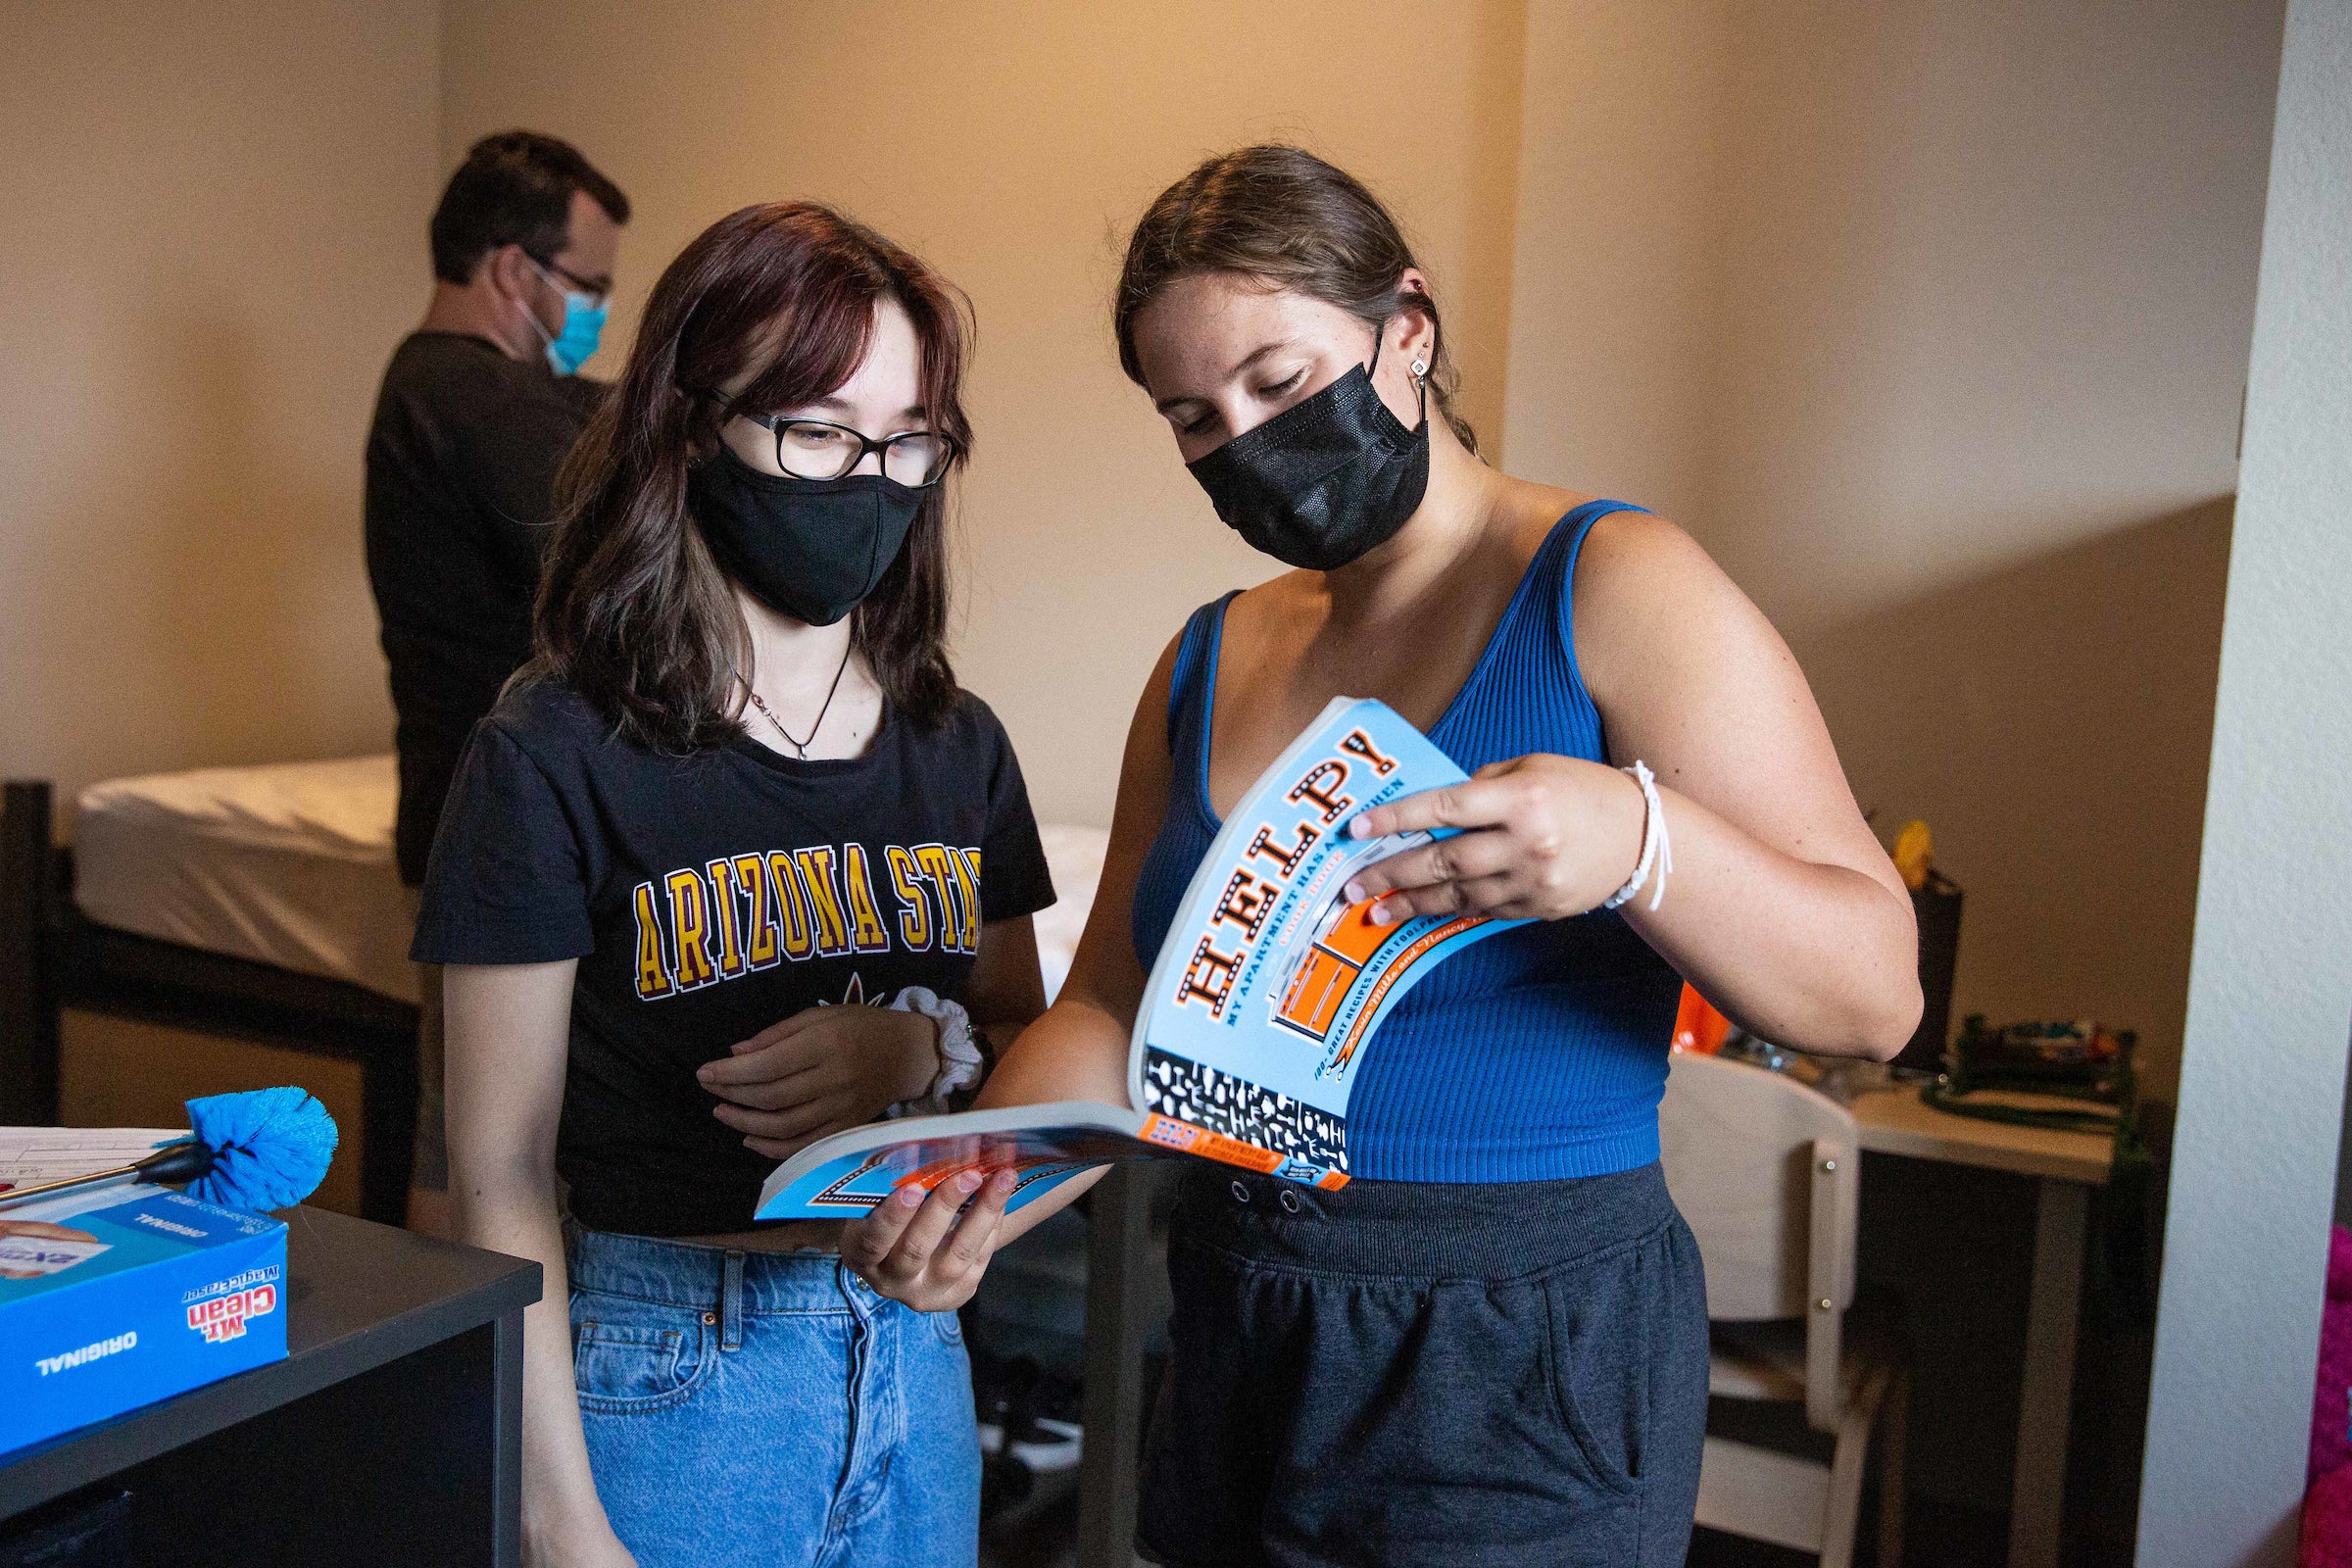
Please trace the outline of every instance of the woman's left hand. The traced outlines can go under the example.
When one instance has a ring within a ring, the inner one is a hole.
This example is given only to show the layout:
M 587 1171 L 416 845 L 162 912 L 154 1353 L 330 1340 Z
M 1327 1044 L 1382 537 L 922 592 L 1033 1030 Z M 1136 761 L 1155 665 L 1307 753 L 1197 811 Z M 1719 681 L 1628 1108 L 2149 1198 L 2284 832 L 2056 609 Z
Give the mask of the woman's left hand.
M 1001 1167 L 995 1170 L 969 1169 L 942 1181 L 928 1194 L 909 1184 L 842 1229 L 841 1257 L 879 1294 L 924 1312 L 954 1310 L 972 1297 L 995 1251 L 1008 1202 L 1018 1183 L 1018 1172 Z
M 1601 763 L 1539 753 L 1490 764 L 1466 782 L 1415 794 L 1360 813 L 1349 826 L 1360 839 L 1442 827 L 1463 830 L 1358 871 L 1346 890 L 1351 902 L 1378 898 L 1374 923 L 1399 922 L 1416 915 L 1466 912 L 1512 919 L 1555 919 L 1580 914 L 1599 906 L 1629 879 L 1641 855 L 1646 807 L 1641 787 L 1629 774 Z
M 766 1157 L 784 1159 L 818 1138 L 878 1119 L 889 1105 L 922 1095 L 938 1075 L 938 1025 L 921 1013 L 849 1004 L 808 1008 L 734 1046 L 730 1055 L 707 1063 L 697 1071 L 702 1086 L 721 1101 L 712 1110 L 716 1119 L 745 1134 L 744 1145 Z

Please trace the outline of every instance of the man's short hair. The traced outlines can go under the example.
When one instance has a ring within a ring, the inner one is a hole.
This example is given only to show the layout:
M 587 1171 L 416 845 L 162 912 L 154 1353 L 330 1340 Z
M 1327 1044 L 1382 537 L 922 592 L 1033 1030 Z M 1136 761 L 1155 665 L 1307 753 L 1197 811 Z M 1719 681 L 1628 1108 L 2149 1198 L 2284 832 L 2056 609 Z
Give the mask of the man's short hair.
M 513 243 L 543 263 L 557 257 L 568 243 L 571 197 L 582 190 L 616 223 L 626 223 L 631 209 L 623 192 L 568 143 L 541 133 L 515 129 L 488 136 L 475 143 L 451 178 L 430 222 L 430 239 L 435 275 L 456 285 L 468 282 L 485 254 Z

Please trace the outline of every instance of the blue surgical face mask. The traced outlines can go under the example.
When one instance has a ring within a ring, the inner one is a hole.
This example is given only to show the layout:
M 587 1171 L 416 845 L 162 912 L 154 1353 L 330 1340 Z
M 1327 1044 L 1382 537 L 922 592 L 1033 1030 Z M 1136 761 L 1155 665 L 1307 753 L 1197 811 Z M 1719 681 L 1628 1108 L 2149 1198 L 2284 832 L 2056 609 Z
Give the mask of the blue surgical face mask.
M 564 288 L 535 259 L 527 258 L 544 281 L 561 292 L 564 300 L 564 315 L 561 330 L 550 337 L 534 312 L 525 312 L 544 342 L 545 353 L 552 369 L 559 375 L 571 375 L 596 351 L 608 314 L 608 305 L 597 297 Z

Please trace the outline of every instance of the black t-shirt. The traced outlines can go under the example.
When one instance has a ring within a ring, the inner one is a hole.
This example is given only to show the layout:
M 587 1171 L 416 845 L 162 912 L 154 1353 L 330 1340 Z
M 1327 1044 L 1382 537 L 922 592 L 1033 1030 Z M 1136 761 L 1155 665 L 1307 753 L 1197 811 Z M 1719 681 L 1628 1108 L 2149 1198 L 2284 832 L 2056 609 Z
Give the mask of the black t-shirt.
M 443 964 L 511 964 L 579 958 L 557 1160 L 575 1218 L 590 1228 L 658 1236 L 722 1233 L 750 1226 L 759 1189 L 773 1165 L 718 1119 L 695 1070 L 766 1026 L 815 1004 L 887 1004 L 904 987 L 922 986 L 949 1000 L 962 996 L 984 923 L 1030 914 L 1055 900 L 1013 748 L 993 712 L 967 693 L 934 726 L 920 727 L 889 710 L 864 757 L 835 760 L 787 760 L 749 739 L 676 759 L 626 743 L 567 685 L 537 681 L 507 694 L 474 733 L 449 796 L 425 881 L 414 957 Z
M 396 713 L 401 786 L 395 844 L 404 882 L 420 883 L 438 813 L 469 733 L 531 650 L 530 620 L 555 476 L 606 390 L 604 383 L 554 375 L 543 361 L 514 361 L 485 340 L 463 332 L 419 331 L 402 341 L 384 374 L 368 443 L 365 519 L 368 567 L 379 613 Z

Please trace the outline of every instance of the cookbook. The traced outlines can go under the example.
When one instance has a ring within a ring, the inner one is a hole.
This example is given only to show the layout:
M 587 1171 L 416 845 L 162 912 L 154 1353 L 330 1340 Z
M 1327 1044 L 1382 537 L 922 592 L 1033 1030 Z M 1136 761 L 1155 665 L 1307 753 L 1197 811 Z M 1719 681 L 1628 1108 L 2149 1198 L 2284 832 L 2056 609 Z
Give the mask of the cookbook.
M 1455 830 L 1355 839 L 1348 825 L 1367 808 L 1465 779 L 1461 769 L 1384 703 L 1336 698 L 1235 806 L 1195 874 L 1151 972 L 1128 1054 L 1128 1105 L 1071 1101 L 876 1123 L 818 1140 L 780 1166 L 763 1185 L 757 1219 L 853 1218 L 909 1184 L 926 1191 L 965 1170 L 1013 1168 L 1020 1179 L 1007 1209 L 1019 1208 L 1081 1171 L 1111 1160 L 1154 1156 L 1202 1157 L 1332 1190 L 1348 1180 L 1347 1110 L 1352 1084 L 1381 1022 L 1411 987 L 1461 947 L 1522 922 L 1454 913 L 1374 924 L 1370 902 L 1350 904 L 1345 888 L 1359 869 Z

